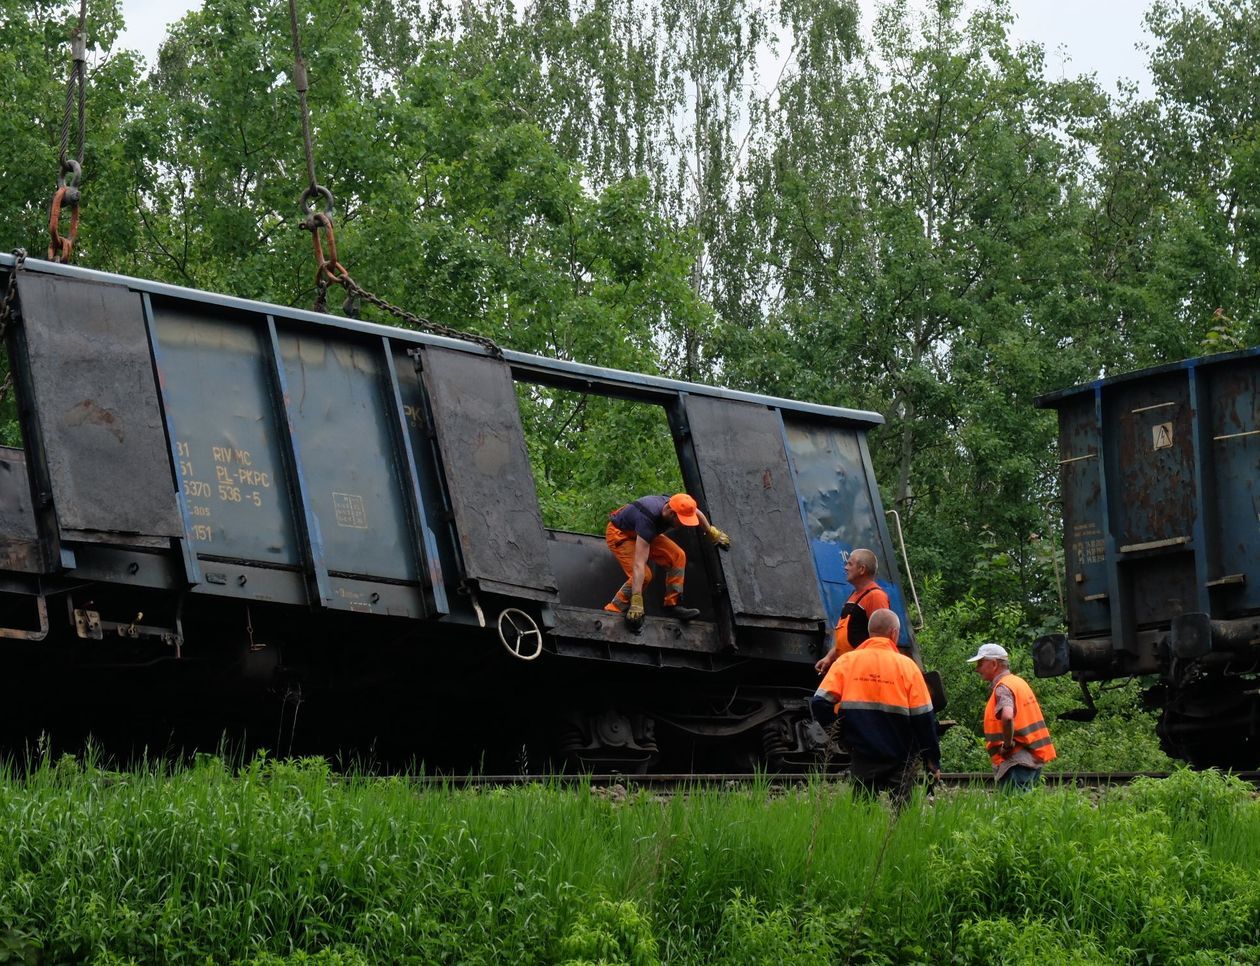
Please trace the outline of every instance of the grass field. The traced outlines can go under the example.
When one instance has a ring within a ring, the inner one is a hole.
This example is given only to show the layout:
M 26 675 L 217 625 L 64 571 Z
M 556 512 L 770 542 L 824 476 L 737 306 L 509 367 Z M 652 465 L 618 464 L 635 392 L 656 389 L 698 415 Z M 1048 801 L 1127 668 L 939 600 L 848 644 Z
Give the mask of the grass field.
M 528 963 L 1215 963 L 1260 962 L 1260 806 L 1248 786 L 1219 775 L 1189 773 L 1102 794 L 1046 790 L 1018 799 L 964 791 L 914 803 L 896 818 L 881 804 L 854 803 L 843 786 L 815 786 L 785 795 L 767 789 L 614 800 L 597 789 L 526 788 L 487 792 L 415 789 L 403 779 L 339 778 L 321 761 L 282 763 L 259 758 L 236 770 L 211 757 L 187 768 L 116 774 L 68 758 L 0 779 L 0 962 Z

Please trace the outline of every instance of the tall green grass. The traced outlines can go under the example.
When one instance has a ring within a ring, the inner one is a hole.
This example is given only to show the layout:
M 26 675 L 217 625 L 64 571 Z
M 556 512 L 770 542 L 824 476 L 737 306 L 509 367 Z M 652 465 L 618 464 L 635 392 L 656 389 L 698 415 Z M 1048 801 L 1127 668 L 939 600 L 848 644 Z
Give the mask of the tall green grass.
M 113 773 L 68 758 L 0 779 L 0 962 L 621 963 L 1216 963 L 1260 960 L 1260 808 L 1248 787 L 1220 775 L 1187 773 L 1105 794 L 1050 790 L 1006 799 L 975 790 L 916 801 L 896 817 L 882 804 L 854 802 L 843 786 L 819 784 L 783 795 L 765 786 L 737 792 L 697 791 L 663 800 L 643 793 L 615 802 L 597 789 L 526 788 L 494 791 L 419 790 L 403 779 L 338 778 L 320 760 L 284 764 L 259 758 L 236 770 L 208 758 L 189 768 Z

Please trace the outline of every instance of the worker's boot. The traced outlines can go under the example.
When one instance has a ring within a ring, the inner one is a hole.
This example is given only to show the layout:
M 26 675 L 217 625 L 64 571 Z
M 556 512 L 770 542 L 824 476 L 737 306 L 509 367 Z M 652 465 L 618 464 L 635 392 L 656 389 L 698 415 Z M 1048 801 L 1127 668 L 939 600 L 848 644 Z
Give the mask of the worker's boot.
M 679 604 L 669 605 L 664 607 L 664 614 L 666 618 L 671 618 L 683 622 L 687 622 L 698 616 L 700 612 L 697 608 L 688 607 Z

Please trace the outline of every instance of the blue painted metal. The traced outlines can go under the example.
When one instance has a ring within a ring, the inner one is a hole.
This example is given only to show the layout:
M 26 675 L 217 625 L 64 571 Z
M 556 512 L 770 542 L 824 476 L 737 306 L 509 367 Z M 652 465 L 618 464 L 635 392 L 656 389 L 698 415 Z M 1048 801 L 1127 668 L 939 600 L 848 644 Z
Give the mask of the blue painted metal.
M 1208 579 L 1208 559 L 1211 551 L 1207 529 L 1207 519 L 1209 512 L 1207 493 L 1213 468 L 1205 456 L 1205 429 L 1202 418 L 1204 390 L 1196 368 L 1189 368 L 1187 372 L 1188 380 L 1188 395 L 1191 406 L 1190 416 L 1191 428 L 1191 466 L 1193 483 L 1192 504 L 1191 547 L 1196 551 L 1193 558 L 1196 590 L 1195 608 L 1198 612 L 1207 613 L 1210 609 Z
M 1220 621 L 1260 613 L 1260 348 L 1194 359 L 1112 378 L 1040 397 L 1038 404 L 1059 412 L 1070 637 L 1079 638 L 1110 636 L 1110 648 L 1127 656 L 1117 668 L 1154 667 L 1161 658 L 1145 632 L 1165 628 L 1181 614 L 1202 613 Z M 1106 583 L 1099 585 L 1100 548 Z
M 281 418 L 266 358 L 268 350 L 266 326 L 202 311 L 194 304 L 154 300 L 152 322 L 162 373 L 163 403 L 173 444 L 174 468 L 188 515 L 187 541 L 199 557 L 250 560 L 277 567 L 300 568 L 302 558 L 295 527 L 281 438 Z
M 853 590 L 843 569 L 852 550 L 864 547 L 875 551 L 880 567 L 879 583 L 902 622 L 902 645 L 908 645 L 914 641 L 898 579 L 895 550 L 888 535 L 880 500 L 865 448 L 865 433 L 852 428 L 813 422 L 785 420 L 787 443 L 802 517 L 809 539 L 824 605 L 832 627 L 838 622 L 842 608 Z

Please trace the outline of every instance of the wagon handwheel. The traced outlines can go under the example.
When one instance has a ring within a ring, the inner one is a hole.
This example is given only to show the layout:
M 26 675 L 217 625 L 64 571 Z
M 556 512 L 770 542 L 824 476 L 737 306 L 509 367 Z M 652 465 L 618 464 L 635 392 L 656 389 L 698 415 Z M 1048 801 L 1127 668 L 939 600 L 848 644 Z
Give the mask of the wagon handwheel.
M 509 653 L 522 660 L 531 661 L 540 656 L 543 648 L 542 633 L 534 619 L 527 612 L 514 608 L 506 608 L 499 616 L 497 624 L 500 640 Z M 526 642 L 533 639 L 532 647 L 527 651 Z

